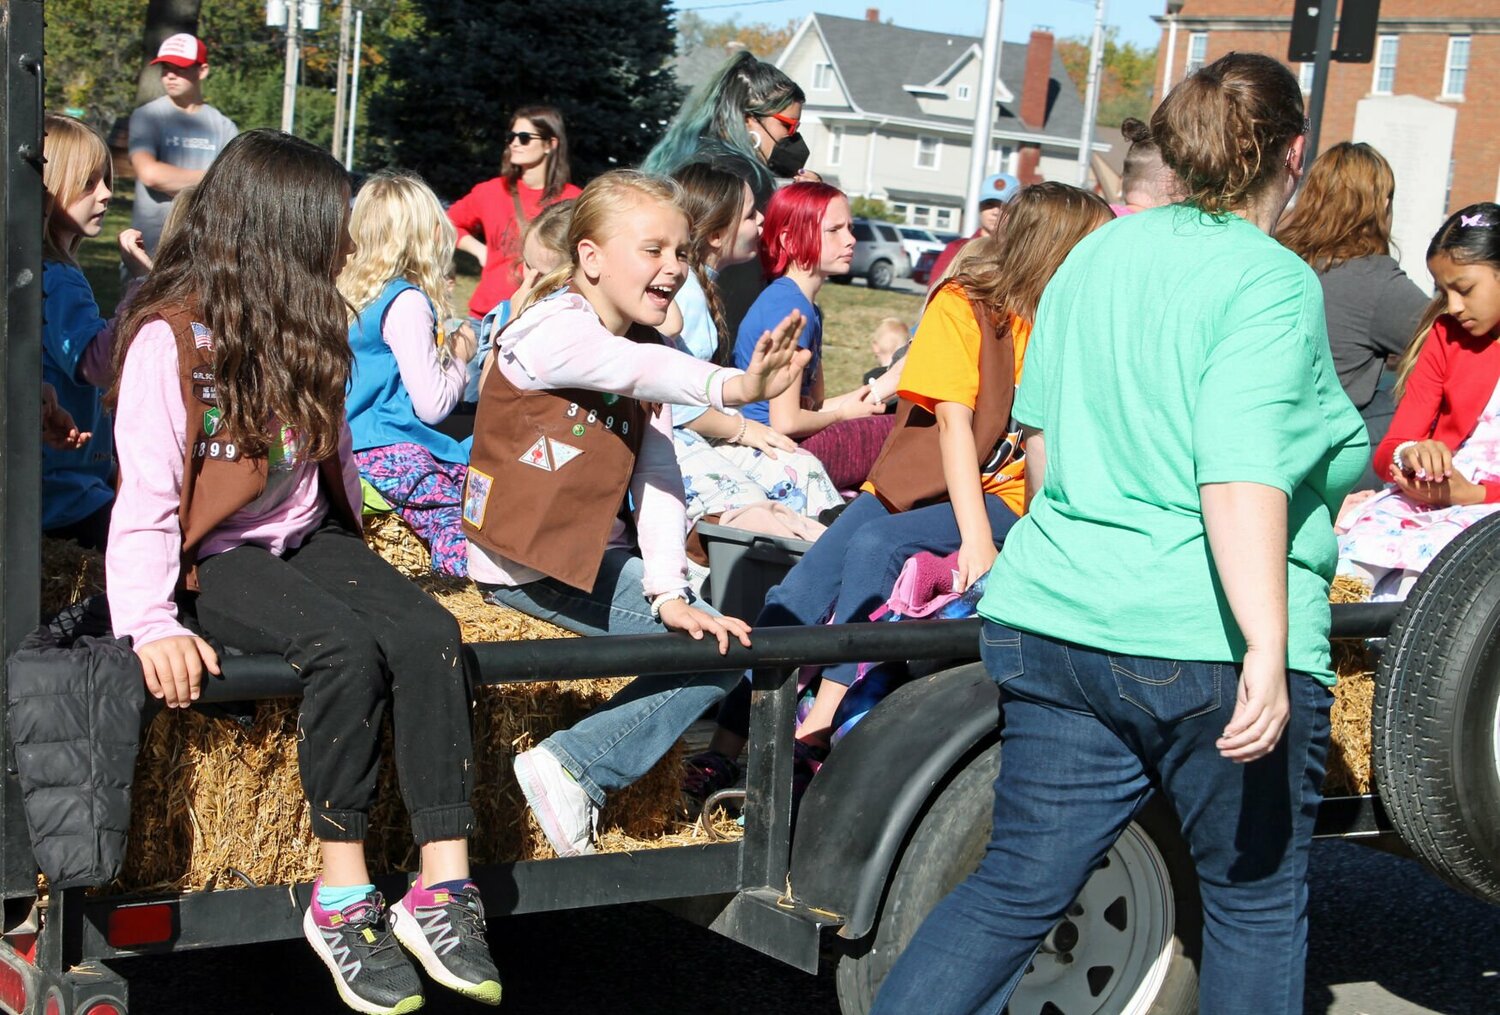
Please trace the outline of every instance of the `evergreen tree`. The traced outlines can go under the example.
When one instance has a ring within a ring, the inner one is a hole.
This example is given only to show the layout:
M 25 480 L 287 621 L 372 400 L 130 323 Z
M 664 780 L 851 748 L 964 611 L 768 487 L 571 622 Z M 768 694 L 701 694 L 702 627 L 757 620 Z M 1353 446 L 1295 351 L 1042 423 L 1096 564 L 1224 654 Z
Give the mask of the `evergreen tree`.
M 455 199 L 498 171 L 511 111 L 521 105 L 540 102 L 559 107 L 566 121 L 574 181 L 580 184 L 606 169 L 636 165 L 659 137 L 681 99 L 670 66 L 675 40 L 668 0 L 417 0 L 425 26 L 419 35 L 394 43 L 387 55 L 388 87 L 371 99 L 369 139 L 377 162 L 420 172 L 444 198 Z

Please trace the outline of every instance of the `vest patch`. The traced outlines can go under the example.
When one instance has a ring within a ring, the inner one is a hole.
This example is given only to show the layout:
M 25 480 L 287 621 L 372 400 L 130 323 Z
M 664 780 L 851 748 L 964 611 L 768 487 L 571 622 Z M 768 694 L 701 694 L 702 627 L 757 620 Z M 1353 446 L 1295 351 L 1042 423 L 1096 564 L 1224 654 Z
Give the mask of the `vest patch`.
M 192 322 L 191 328 L 196 348 L 203 349 L 211 349 L 213 346 L 211 334 L 210 330 L 203 324 L 196 322 Z
M 222 413 L 218 406 L 204 411 L 202 426 L 204 434 L 209 437 L 214 437 L 220 426 L 222 417 Z
M 195 443 L 194 452 L 194 457 L 217 461 L 232 462 L 240 460 L 240 453 L 237 445 L 232 441 L 211 440 L 201 439 Z
M 583 450 L 550 438 L 548 442 L 554 469 L 560 469 L 568 463 L 583 454 Z
M 476 527 L 482 526 L 493 484 L 493 478 L 488 474 L 471 466 L 467 473 L 463 506 L 463 519 Z
M 520 456 L 519 461 L 523 463 L 545 471 L 554 471 L 548 452 L 546 438 L 539 438 Z

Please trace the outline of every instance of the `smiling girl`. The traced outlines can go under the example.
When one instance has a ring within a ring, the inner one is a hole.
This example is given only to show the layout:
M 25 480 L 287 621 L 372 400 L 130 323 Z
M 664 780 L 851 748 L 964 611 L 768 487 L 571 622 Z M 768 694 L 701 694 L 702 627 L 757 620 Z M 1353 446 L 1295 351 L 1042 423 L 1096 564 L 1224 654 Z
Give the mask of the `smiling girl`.
M 808 359 L 796 346 L 803 319 L 793 312 L 760 337 L 744 371 L 721 368 L 665 346 L 658 331 L 687 275 L 688 226 L 674 181 L 620 169 L 593 180 L 576 202 L 568 233 L 569 262 L 540 279 L 513 322 L 499 334 L 480 400 L 463 506 L 471 575 L 489 600 L 585 635 L 686 632 L 696 639 L 713 636 L 724 653 L 732 637 L 749 646 L 748 624 L 692 603 L 686 576 L 684 493 L 671 442 L 670 404 L 706 404 L 719 411 L 781 394 Z M 593 829 L 607 793 L 629 785 L 648 771 L 690 725 L 740 679 L 736 671 L 639 678 L 602 708 L 514 759 L 517 780 L 548 839 L 559 856 L 593 852 Z
M 99 235 L 112 192 L 111 160 L 103 139 L 82 121 L 52 113 L 45 119 L 43 305 L 43 381 L 54 389 L 57 406 L 75 421 L 78 430 L 94 435 L 87 444 L 45 448 L 43 455 L 43 529 L 54 538 L 73 539 L 86 548 L 101 548 L 106 542 L 113 493 L 112 426 L 102 406 L 100 388 L 108 385 L 114 326 L 103 319 L 88 282 L 75 258 L 82 240 Z M 129 273 L 138 277 L 150 268 L 133 229 L 120 235 L 120 248 Z
M 1430 561 L 1463 530 L 1500 507 L 1500 346 L 1495 341 L 1500 335 L 1500 205 L 1486 202 L 1469 206 L 1454 214 L 1438 231 L 1428 248 L 1427 263 L 1438 292 L 1411 347 L 1403 357 L 1397 388 L 1399 402 L 1387 435 L 1373 454 L 1373 469 L 1391 485 L 1363 505 L 1340 540 L 1340 572 L 1369 581 L 1376 599 L 1403 599 Z

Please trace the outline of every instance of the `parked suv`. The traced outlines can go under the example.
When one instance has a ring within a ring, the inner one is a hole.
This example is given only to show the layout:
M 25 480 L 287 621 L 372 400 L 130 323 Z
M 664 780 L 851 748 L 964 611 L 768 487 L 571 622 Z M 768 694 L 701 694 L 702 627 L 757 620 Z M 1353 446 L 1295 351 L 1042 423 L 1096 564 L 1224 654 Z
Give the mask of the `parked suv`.
M 897 225 L 896 227 L 902 239 L 902 245 L 914 267 L 926 251 L 940 252 L 947 243 L 930 229 L 921 226 L 905 225 Z
M 851 270 L 847 276 L 834 276 L 843 282 L 858 277 L 865 278 L 870 288 L 887 289 L 896 279 L 910 276 L 911 262 L 902 244 L 902 237 L 898 226 L 888 223 L 856 218 L 852 223 L 852 231 L 856 241 Z

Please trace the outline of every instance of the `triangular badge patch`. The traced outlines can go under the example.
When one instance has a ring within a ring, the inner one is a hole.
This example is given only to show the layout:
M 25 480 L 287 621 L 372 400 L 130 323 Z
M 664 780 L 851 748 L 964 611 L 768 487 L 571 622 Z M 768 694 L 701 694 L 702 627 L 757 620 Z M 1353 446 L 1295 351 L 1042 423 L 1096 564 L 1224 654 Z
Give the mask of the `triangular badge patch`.
M 582 454 L 582 449 L 549 438 L 548 442 L 554 469 L 559 470 L 568 463 Z
M 527 464 L 545 471 L 554 471 L 548 455 L 545 438 L 539 438 L 519 459 L 522 463 Z

